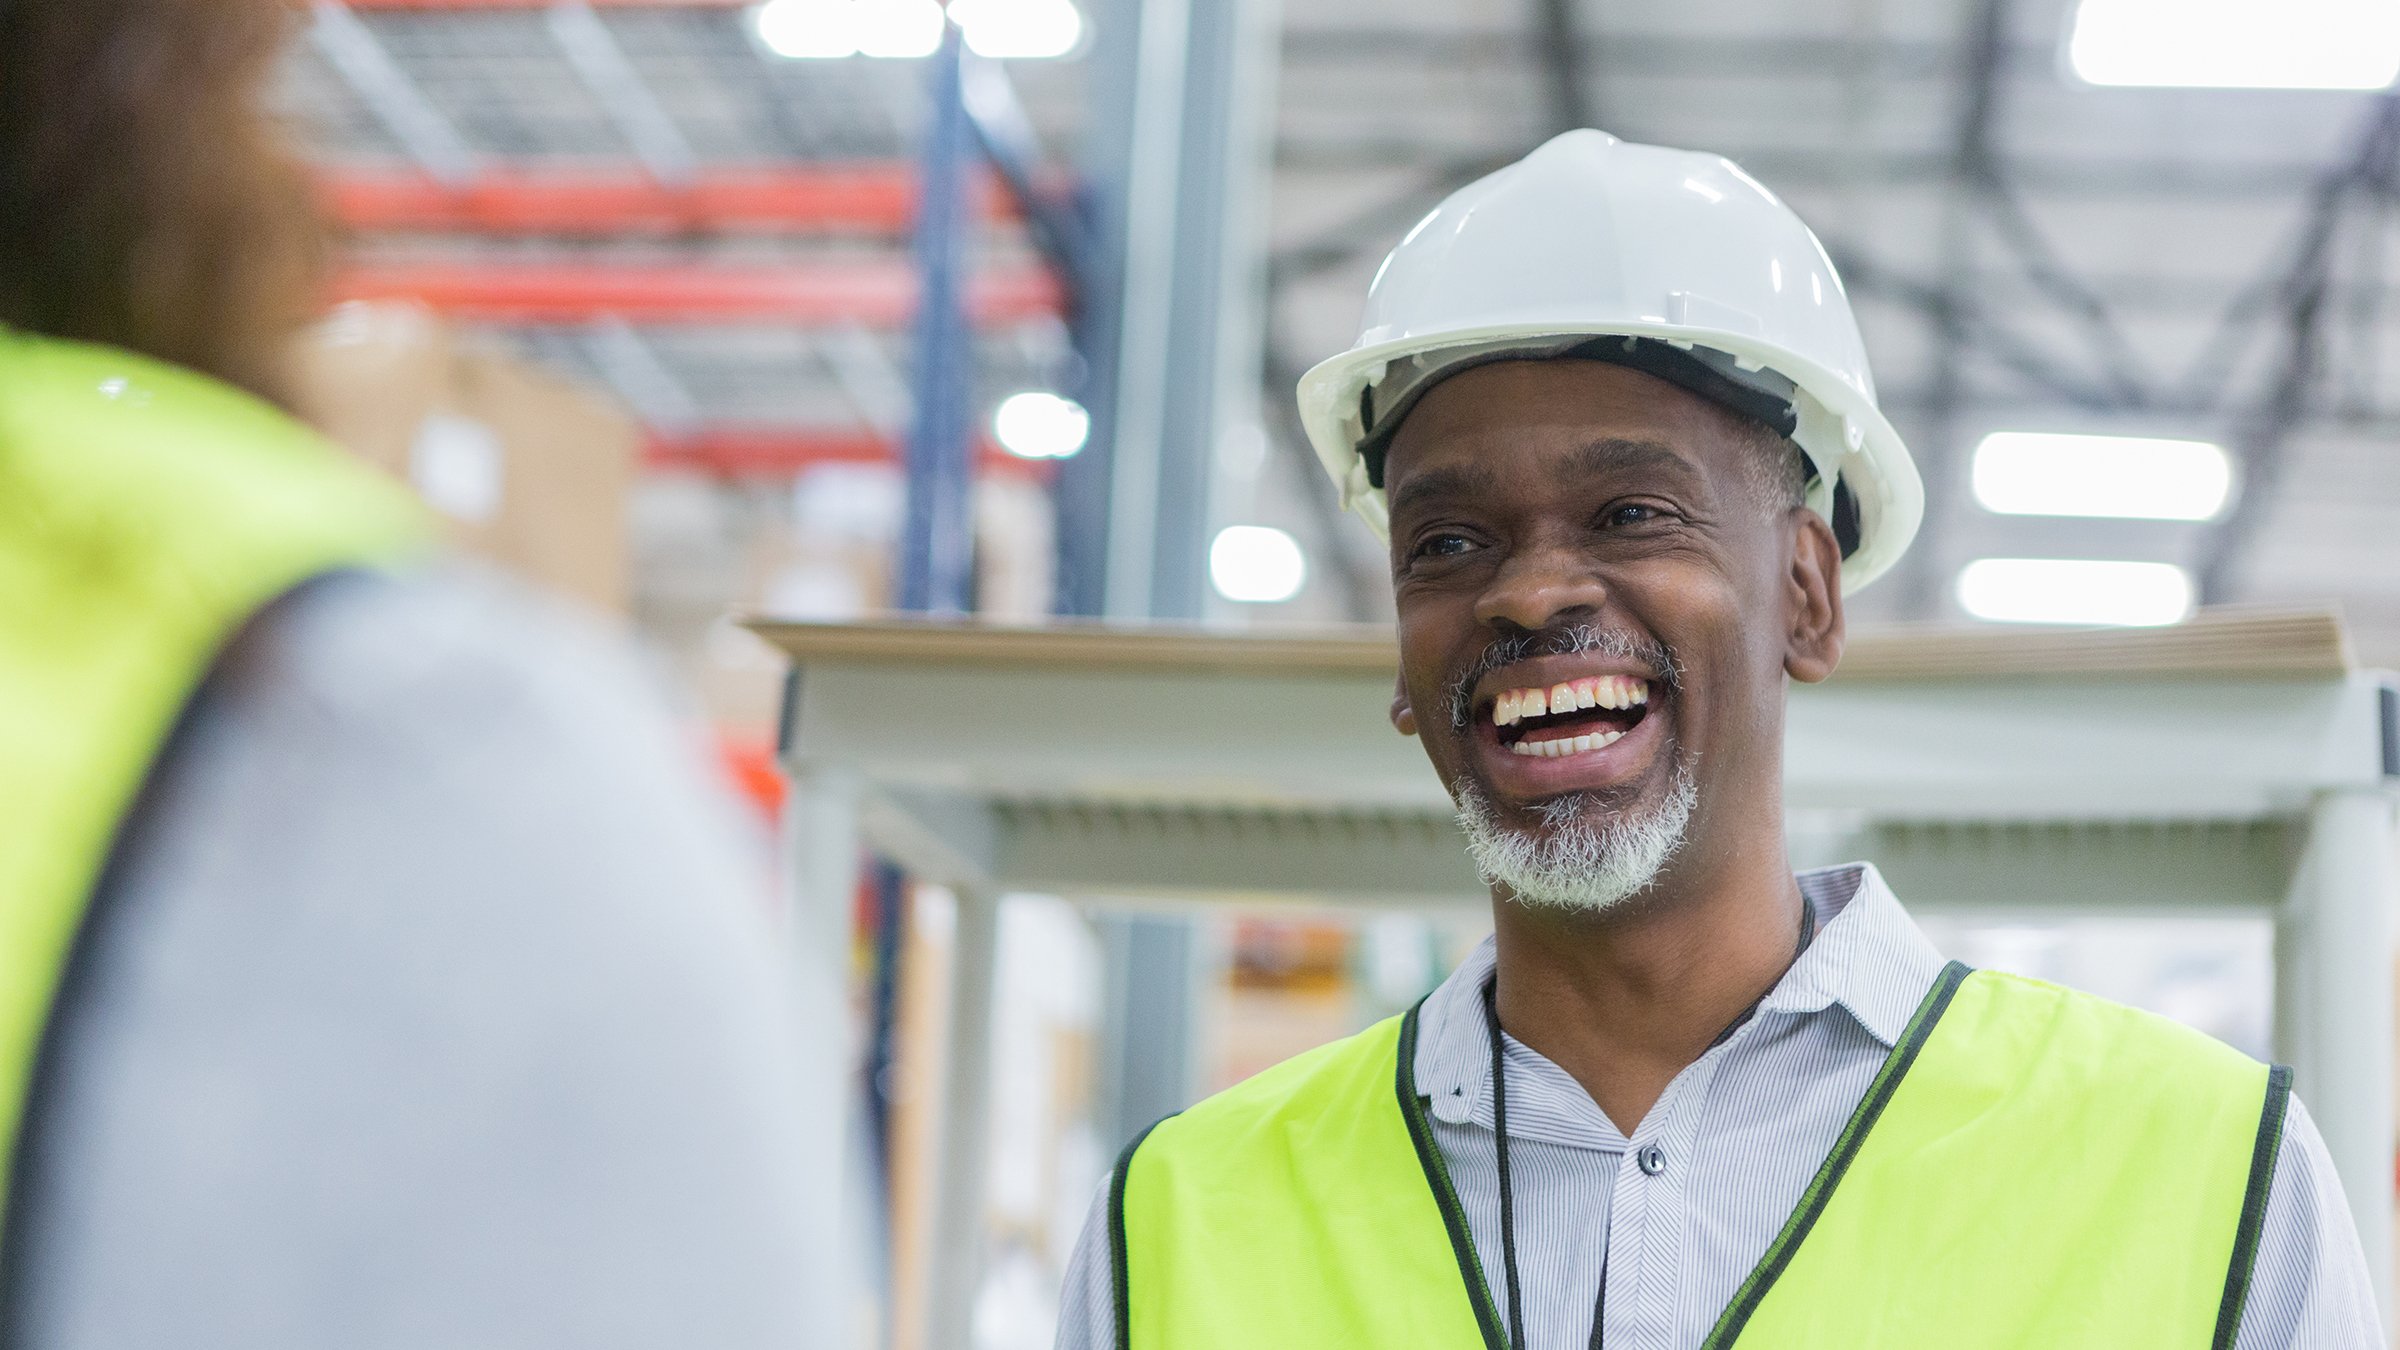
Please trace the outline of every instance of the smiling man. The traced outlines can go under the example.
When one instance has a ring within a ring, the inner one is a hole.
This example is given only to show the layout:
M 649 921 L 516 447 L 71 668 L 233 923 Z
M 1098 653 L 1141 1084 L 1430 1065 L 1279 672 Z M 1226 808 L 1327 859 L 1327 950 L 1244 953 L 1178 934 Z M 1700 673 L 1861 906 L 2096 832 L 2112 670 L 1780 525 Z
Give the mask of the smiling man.
M 2371 1287 L 2336 1177 L 2287 1077 L 2179 1025 L 2074 992 L 1942 961 L 1870 865 L 1791 872 L 1781 798 L 1785 688 L 1832 675 L 1844 646 L 1843 599 L 1901 555 L 1922 513 L 1917 475 L 1875 397 L 1847 301 L 1818 243 L 1785 206 L 1728 161 L 1575 131 L 1451 198 L 1409 234 L 1379 272 L 1359 346 L 1310 372 L 1300 391 L 1316 445 L 1348 503 L 1389 538 L 1402 668 L 1392 722 L 1425 746 L 1492 894 L 1495 936 L 1411 1013 L 1277 1067 L 1156 1127 L 1121 1158 L 1075 1260 L 1060 1344 L 1154 1350 L 1388 1346 L 1792 1350 L 2202 1350 L 2381 1346 Z

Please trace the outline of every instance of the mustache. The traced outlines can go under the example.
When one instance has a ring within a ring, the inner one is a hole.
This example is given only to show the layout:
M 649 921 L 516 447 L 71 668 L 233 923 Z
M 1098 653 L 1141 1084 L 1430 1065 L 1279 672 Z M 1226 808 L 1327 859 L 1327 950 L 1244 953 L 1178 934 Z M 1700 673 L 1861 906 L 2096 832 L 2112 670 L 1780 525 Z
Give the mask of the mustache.
M 1611 659 L 1641 665 L 1652 682 L 1673 694 L 1681 689 L 1681 664 L 1670 649 L 1656 641 L 1624 630 L 1579 623 L 1510 634 L 1494 640 L 1449 683 L 1446 699 L 1453 728 L 1463 730 L 1470 724 L 1473 688 L 1485 676 L 1498 669 L 1535 657 L 1598 654 Z

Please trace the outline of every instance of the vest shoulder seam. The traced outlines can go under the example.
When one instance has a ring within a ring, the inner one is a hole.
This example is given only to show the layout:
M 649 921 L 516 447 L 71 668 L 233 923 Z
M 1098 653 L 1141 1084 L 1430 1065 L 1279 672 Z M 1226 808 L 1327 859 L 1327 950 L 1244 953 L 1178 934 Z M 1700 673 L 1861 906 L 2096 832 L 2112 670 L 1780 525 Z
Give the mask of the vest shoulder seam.
M 1701 1350 L 1726 1350 L 1734 1344 L 1797 1253 L 1879 1119 L 1972 969 L 1952 960 L 1936 978 L 1785 1225 L 1722 1314 Z
M 1399 1030 L 1393 1089 L 1421 1170 L 1441 1214 L 1449 1241 L 1486 1350 L 1509 1350 L 1464 1213 L 1425 1115 L 1413 1068 L 1423 1000 L 1408 1012 Z
M 2243 1203 L 2211 1350 L 2231 1350 L 2236 1343 L 2254 1270 L 2288 1110 L 2293 1070 L 2279 1064 L 2269 1069 L 2258 1132 L 2255 1138 Z
M 1137 1152 L 1158 1126 L 1175 1117 L 1171 1114 L 1144 1128 L 1122 1150 L 1110 1180 L 1109 1221 L 1112 1290 L 1117 1350 L 1131 1350 L 1129 1262 L 1125 1209 L 1127 1182 Z

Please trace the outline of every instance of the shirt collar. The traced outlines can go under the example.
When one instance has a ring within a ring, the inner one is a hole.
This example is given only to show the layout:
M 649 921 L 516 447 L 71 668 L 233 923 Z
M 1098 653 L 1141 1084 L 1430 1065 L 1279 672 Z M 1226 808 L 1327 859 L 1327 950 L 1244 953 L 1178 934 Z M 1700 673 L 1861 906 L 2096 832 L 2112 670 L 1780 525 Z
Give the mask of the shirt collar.
M 1839 1004 L 1885 1047 L 1895 1046 L 1945 964 L 1942 957 L 1918 928 L 1873 865 L 1857 863 L 1800 873 L 1796 879 L 1821 924 L 1817 937 L 1760 1004 L 1760 1013 L 1815 1013 Z
M 1758 1014 L 1816 1015 L 1838 1006 L 1886 1048 L 1895 1045 L 1943 967 L 1943 960 L 1871 864 L 1857 863 L 1798 873 L 1796 879 L 1819 924 L 1813 941 L 1760 1003 Z M 1480 993 L 1496 965 L 1493 939 L 1486 938 L 1427 999 L 1421 1007 L 1415 1069 L 1418 1089 L 1446 1119 L 1464 1119 L 1464 1108 L 1479 1101 L 1488 1086 L 1490 1048 Z

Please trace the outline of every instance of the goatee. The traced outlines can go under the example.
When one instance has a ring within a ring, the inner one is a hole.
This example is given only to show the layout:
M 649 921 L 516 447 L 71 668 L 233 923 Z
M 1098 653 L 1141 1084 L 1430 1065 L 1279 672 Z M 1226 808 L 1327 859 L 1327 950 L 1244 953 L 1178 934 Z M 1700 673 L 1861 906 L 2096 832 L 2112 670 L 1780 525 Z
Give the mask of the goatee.
M 1520 902 L 1537 907 L 1596 913 L 1615 907 L 1647 890 L 1683 843 L 1697 799 L 1696 784 L 1687 764 L 1677 757 L 1664 801 L 1637 815 L 1620 812 L 1609 814 L 1597 794 L 1577 792 L 1547 799 L 1535 807 L 1543 820 L 1540 829 L 1516 829 L 1502 823 L 1478 785 L 1462 779 L 1454 795 L 1458 818 L 1477 868 L 1488 885 L 1506 887 Z

